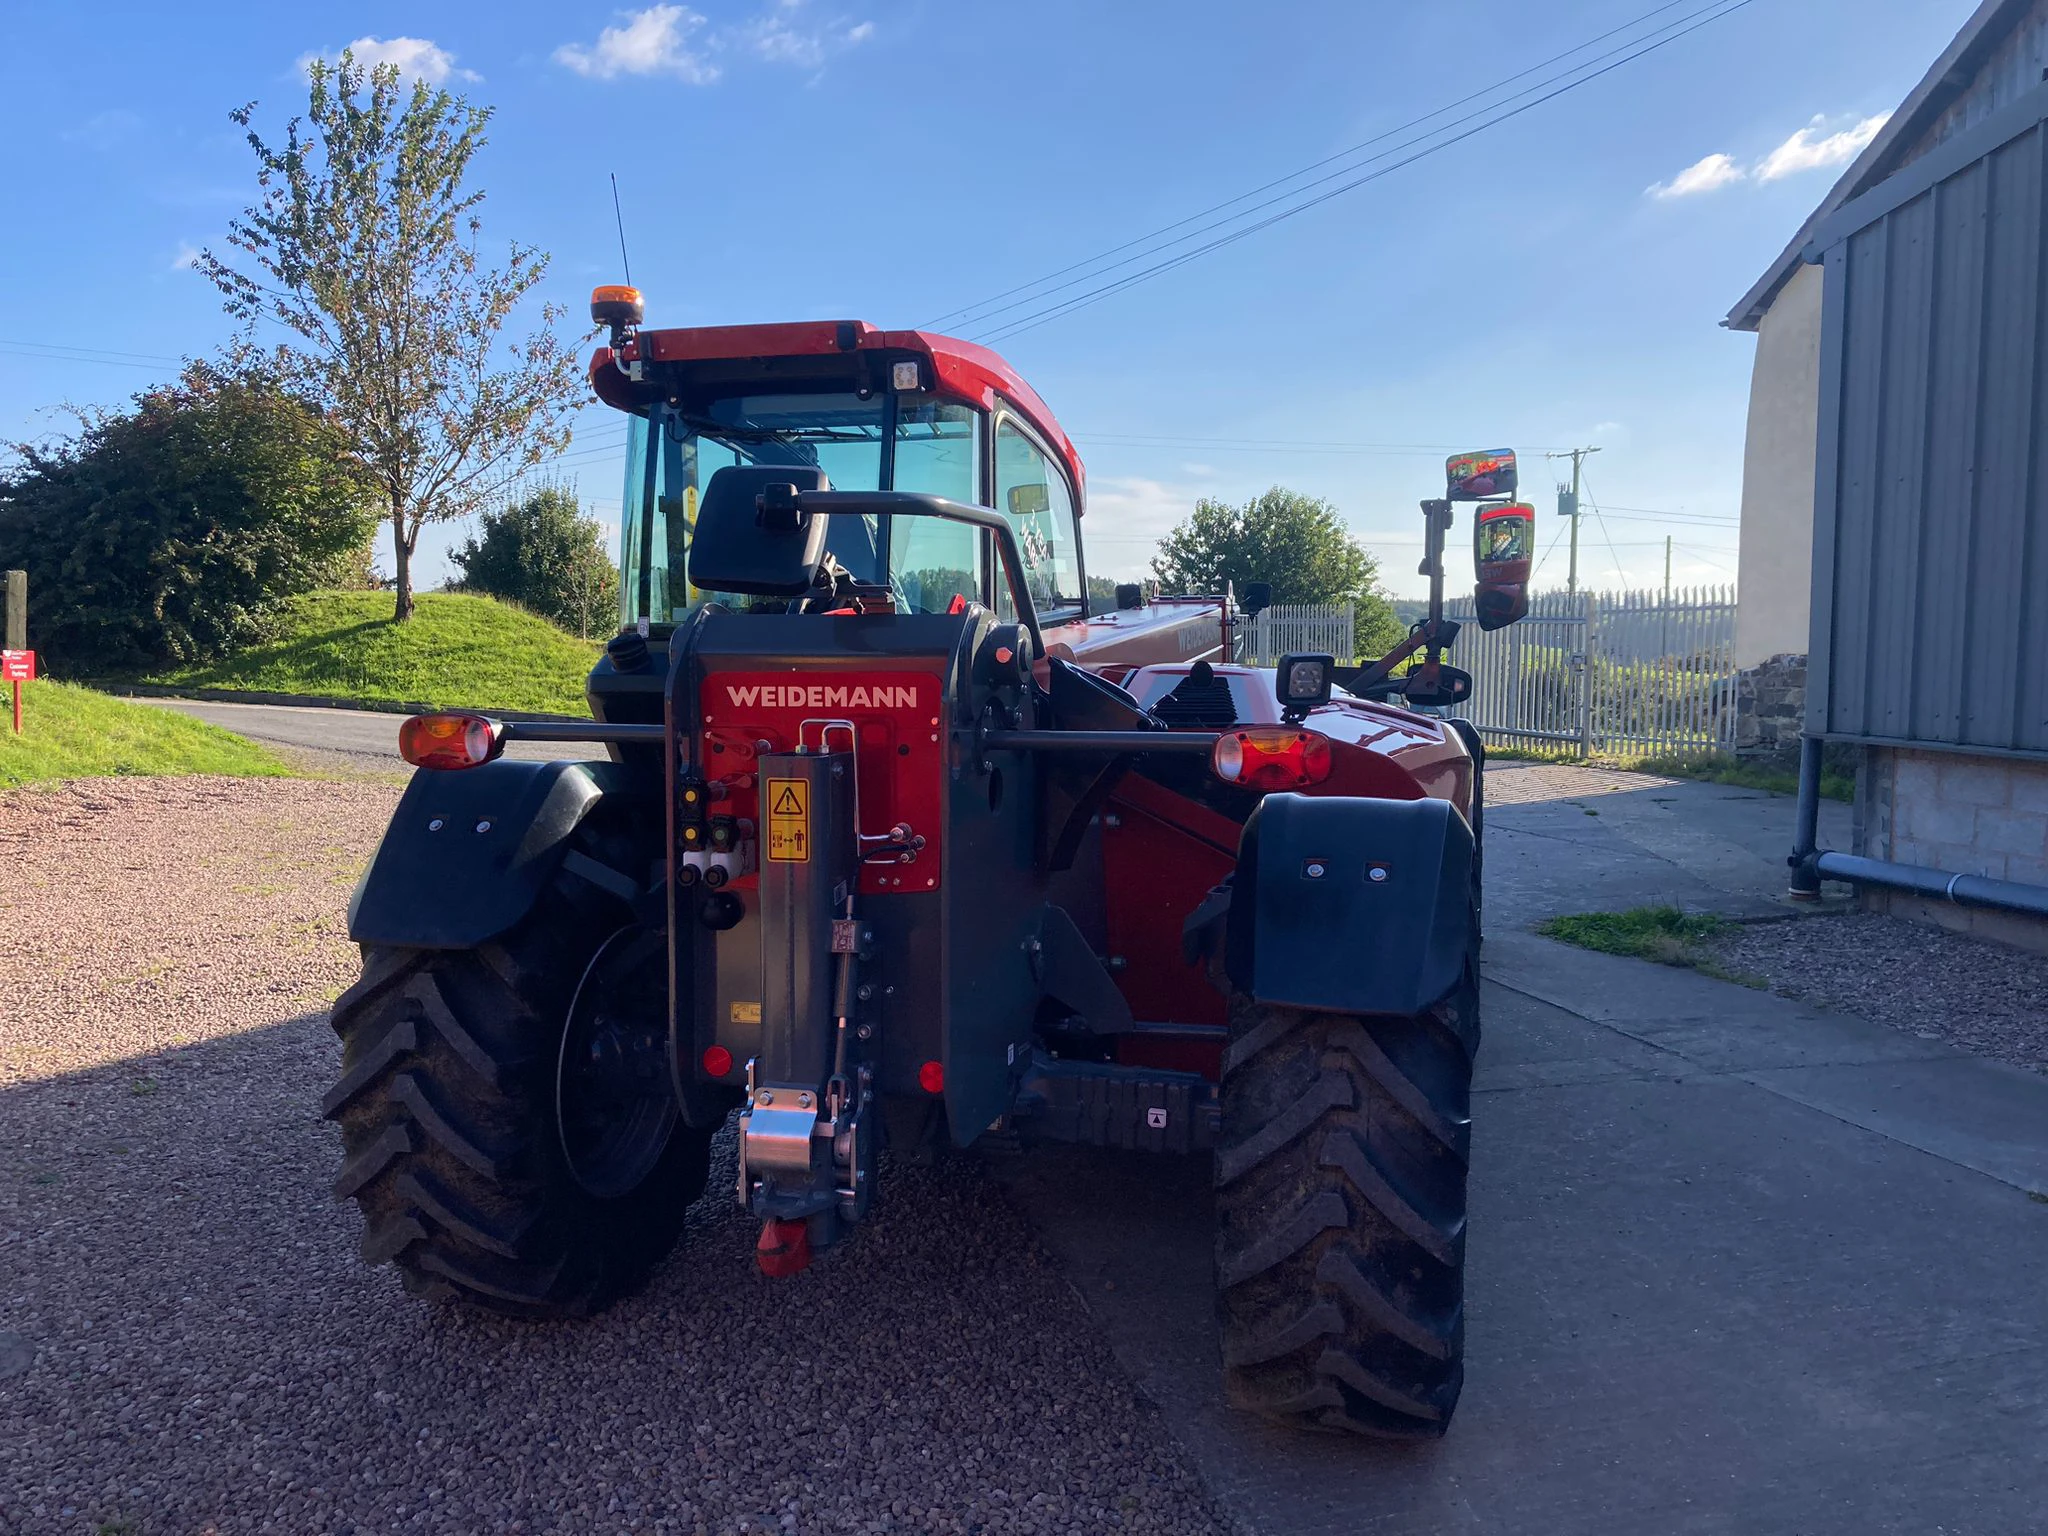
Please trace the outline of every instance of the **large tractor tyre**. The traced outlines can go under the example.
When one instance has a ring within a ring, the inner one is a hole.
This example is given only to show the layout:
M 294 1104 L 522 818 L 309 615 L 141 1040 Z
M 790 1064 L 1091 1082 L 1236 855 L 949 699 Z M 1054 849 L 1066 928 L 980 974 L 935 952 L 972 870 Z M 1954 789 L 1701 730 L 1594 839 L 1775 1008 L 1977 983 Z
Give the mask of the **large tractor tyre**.
M 640 1007 L 625 1009 L 630 1036 L 590 1006 L 594 982 L 638 945 L 643 962 L 650 935 L 623 925 L 623 908 L 594 888 L 564 873 L 519 928 L 473 951 L 438 951 L 365 946 L 363 978 L 336 1001 L 331 1020 L 343 1043 L 343 1073 L 322 1106 L 341 1125 L 345 1156 L 335 1196 L 355 1199 L 364 1220 L 363 1259 L 396 1264 L 409 1291 L 431 1300 L 458 1300 L 501 1314 L 531 1318 L 584 1317 L 639 1286 L 680 1238 L 686 1211 L 707 1182 L 710 1134 L 679 1123 L 664 1050 Z M 574 1076 L 579 1062 L 622 1059 L 638 1073 L 611 1072 L 594 1090 Z
M 1476 957 L 1458 991 L 1440 1007 L 1418 1018 L 1366 1018 L 1259 1005 L 1234 996 L 1222 1078 L 1223 1139 L 1217 1154 L 1217 1287 L 1226 1395 L 1232 1405 L 1294 1426 L 1400 1438 L 1441 1437 L 1451 1420 L 1463 1375 L 1463 1281 L 1472 1053 L 1479 1033 Z

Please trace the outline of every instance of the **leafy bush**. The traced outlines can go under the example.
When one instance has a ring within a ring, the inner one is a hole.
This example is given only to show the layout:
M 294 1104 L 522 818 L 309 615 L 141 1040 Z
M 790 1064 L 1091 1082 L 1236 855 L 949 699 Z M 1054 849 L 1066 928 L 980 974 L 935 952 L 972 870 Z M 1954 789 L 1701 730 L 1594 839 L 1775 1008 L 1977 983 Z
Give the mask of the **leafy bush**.
M 449 590 L 493 596 L 526 608 L 584 639 L 615 631 L 619 608 L 618 576 L 598 522 L 584 515 L 572 488 L 552 483 L 533 490 L 481 518 L 481 534 L 450 555 L 461 574 Z
M 55 445 L 16 445 L 17 464 L 0 477 L 0 565 L 29 572 L 31 643 L 47 656 L 50 669 L 75 676 L 107 676 L 206 661 L 261 635 L 282 600 L 312 590 L 365 545 L 374 525 L 365 485 L 339 434 L 320 414 L 264 377 L 194 363 L 176 384 L 137 395 L 134 411 L 87 416 L 78 435 Z

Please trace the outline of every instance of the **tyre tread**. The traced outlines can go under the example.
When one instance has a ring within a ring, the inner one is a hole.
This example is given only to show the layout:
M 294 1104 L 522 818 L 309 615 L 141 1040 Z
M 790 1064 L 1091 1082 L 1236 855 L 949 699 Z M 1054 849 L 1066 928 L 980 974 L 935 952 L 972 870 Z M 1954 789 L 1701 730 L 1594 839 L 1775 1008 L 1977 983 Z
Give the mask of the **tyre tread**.
M 1224 1135 L 1216 1156 L 1218 1298 L 1227 1396 L 1234 1405 L 1295 1426 L 1396 1438 L 1433 1438 L 1445 1432 L 1462 1386 L 1464 1249 L 1471 1059 L 1466 1040 L 1477 1036 L 1477 963 L 1456 993 L 1428 1015 L 1413 1019 L 1317 1014 L 1232 999 L 1232 1040 L 1224 1056 Z

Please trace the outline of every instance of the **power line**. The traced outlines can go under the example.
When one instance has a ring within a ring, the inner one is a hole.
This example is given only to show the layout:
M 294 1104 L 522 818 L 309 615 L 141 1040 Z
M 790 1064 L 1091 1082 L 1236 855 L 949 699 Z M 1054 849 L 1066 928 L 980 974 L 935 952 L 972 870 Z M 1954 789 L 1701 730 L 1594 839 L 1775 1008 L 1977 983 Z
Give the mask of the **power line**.
M 1312 171 L 1348 159 L 1375 144 L 1419 126 L 1461 107 L 1489 96 L 1526 75 L 1543 69 L 1629 30 L 1689 0 L 1671 1 L 1534 65 L 1528 66 L 1482 89 L 1273 180 L 1145 234 L 1046 275 L 921 323 L 920 329 L 959 320 L 966 324 L 986 317 L 987 307 L 1101 262 L 1278 187 L 1301 179 Z
M 1677 544 L 1675 548 L 1690 551 L 1695 558 L 1717 569 L 1733 575 L 1739 574 L 1736 570 L 1720 563 L 1700 553 L 1700 547 L 1688 544 Z
M 1754 0 L 1735 0 L 1726 4 L 1717 4 L 1684 20 L 1691 22 L 1652 41 L 1628 45 L 1632 51 L 1615 50 L 1623 55 L 1520 105 L 1498 113 L 1414 153 L 1306 199 L 1254 223 L 1120 279 L 1027 314 L 973 339 L 988 344 L 1005 340 L 1083 308 L 1245 238 L 1461 142 L 1603 76 L 1748 5 Z M 1478 112 L 1460 122 L 1483 116 Z
M 1622 568 L 1615 544 L 1608 529 L 1600 508 L 1591 490 L 1589 477 L 1585 481 L 1585 490 L 1586 500 L 1592 505 L 1595 517 L 1610 551 L 1610 555 L 1619 581 L 1626 585 L 1626 575 Z M 1577 472 L 1578 467 L 1575 461 L 1575 479 L 1579 478 Z
M 1101 446 L 1188 451 L 1216 450 L 1225 451 L 1251 451 L 1282 450 L 1308 452 L 1430 457 L 1468 451 L 1466 445 L 1430 444 L 1385 444 L 1360 442 L 1196 437 L 1178 438 L 1162 436 L 1155 438 L 1082 433 L 1075 435 L 1074 442 Z
M 186 359 L 157 354 L 147 354 L 84 346 L 68 343 L 48 343 L 11 339 L 0 339 L 0 348 L 15 349 L 33 349 L 39 352 L 53 352 L 73 354 L 90 354 L 95 358 L 117 359 L 178 365 Z M 77 360 L 90 360 L 81 355 Z

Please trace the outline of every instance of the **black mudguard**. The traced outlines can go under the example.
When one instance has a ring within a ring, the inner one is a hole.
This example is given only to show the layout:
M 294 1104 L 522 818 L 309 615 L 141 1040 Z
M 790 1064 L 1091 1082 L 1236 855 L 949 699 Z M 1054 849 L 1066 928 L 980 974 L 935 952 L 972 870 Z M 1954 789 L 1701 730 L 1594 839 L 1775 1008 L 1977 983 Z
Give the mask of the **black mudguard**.
M 417 770 L 349 906 L 349 936 L 356 943 L 440 949 L 469 949 L 504 933 L 523 919 L 560 868 L 576 830 L 605 796 L 628 793 L 627 771 L 616 763 L 498 760 L 469 770 Z
M 1266 796 L 1244 825 L 1231 892 L 1224 947 L 1225 968 L 1233 986 L 1263 1004 L 1356 1014 L 1418 1015 L 1442 1001 L 1460 984 L 1472 935 L 1472 835 L 1464 818 L 1444 799 L 1392 800 L 1279 793 Z

